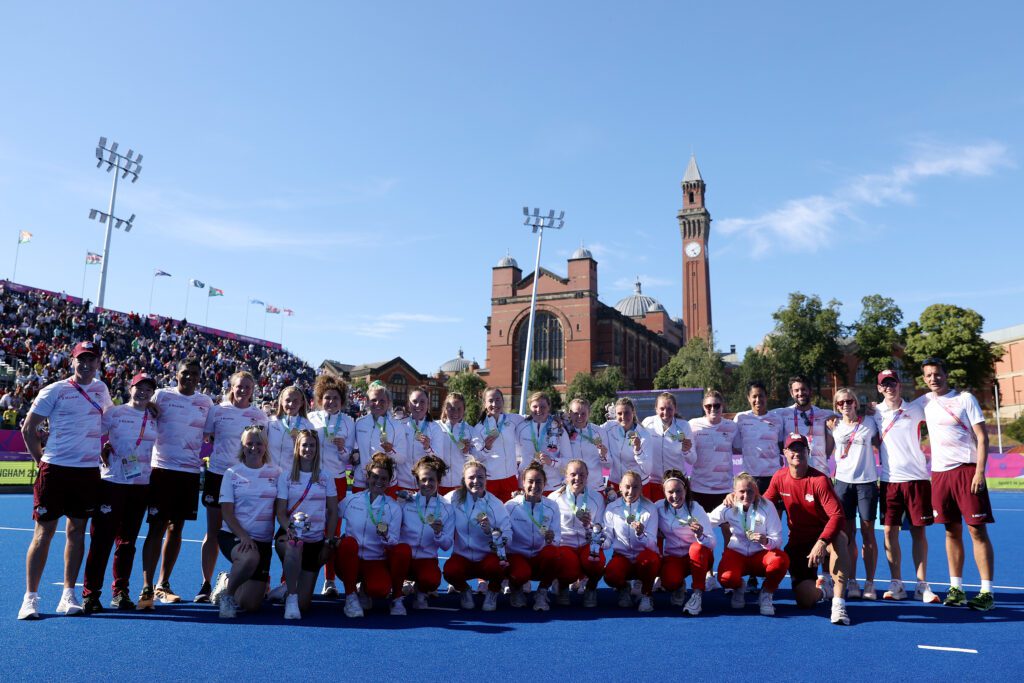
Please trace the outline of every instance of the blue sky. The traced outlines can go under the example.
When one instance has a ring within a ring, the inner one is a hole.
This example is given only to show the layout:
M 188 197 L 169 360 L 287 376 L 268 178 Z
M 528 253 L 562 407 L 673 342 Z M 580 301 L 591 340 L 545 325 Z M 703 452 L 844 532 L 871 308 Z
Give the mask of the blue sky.
M 840 300 L 847 323 L 859 316 L 861 297 L 875 292 L 895 298 L 909 321 L 936 301 L 973 307 L 992 329 L 1022 323 L 1020 264 L 1024 80 L 1018 40 L 1024 14 L 1017 3 L 992 3 L 979 13 L 961 3 L 523 3 L 305 3 L 284 9 L 279 3 L 73 3 L 12 5 L 5 11 L 0 142 L 0 275 L 10 277 L 18 229 L 35 235 L 20 251 L 18 281 L 80 295 L 85 251 L 102 251 L 102 225 L 86 219 L 89 208 L 107 209 L 110 177 L 90 160 L 101 134 L 145 154 L 140 182 L 120 186 L 116 215 L 138 214 L 133 232 L 112 237 L 107 306 L 146 311 L 155 267 L 174 274 L 155 283 L 154 311 L 181 316 L 189 277 L 225 290 L 210 306 L 209 325 L 243 333 L 249 297 L 296 310 L 284 327 L 284 344 L 315 365 L 325 357 L 355 364 L 400 355 L 430 373 L 460 348 L 484 365 L 491 268 L 508 249 L 527 273 L 532 267 L 536 240 L 522 224 L 522 205 L 566 210 L 566 228 L 546 238 L 542 265 L 564 274 L 566 257 L 583 241 L 599 261 L 600 298 L 610 304 L 631 293 L 634 276 L 676 316 L 680 311 L 679 183 L 692 150 L 707 183 L 714 324 L 720 347 L 755 345 L 772 326 L 771 315 L 794 289 Z M 188 318 L 203 322 L 207 299 L 193 289 Z M 252 305 L 247 331 L 262 335 L 263 312 Z M 87 296 L 94 298 L 99 268 L 87 271 Z M 271 315 L 268 337 L 278 339 L 281 320 Z

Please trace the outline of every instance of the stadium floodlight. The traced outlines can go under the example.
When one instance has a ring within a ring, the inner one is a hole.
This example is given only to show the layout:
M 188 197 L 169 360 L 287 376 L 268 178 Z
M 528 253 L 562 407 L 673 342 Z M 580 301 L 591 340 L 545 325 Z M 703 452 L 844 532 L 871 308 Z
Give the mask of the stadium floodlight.
M 103 307 L 104 303 L 107 271 L 109 264 L 110 241 L 113 228 L 123 229 L 126 233 L 132 230 L 135 214 L 125 221 L 114 216 L 118 180 L 131 176 L 132 183 L 137 181 L 140 173 L 142 154 L 138 154 L 133 160 L 134 150 L 130 147 L 125 155 L 118 153 L 118 143 L 112 140 L 109 145 L 107 137 L 100 137 L 96 151 L 97 169 L 106 163 L 108 172 L 112 172 L 113 179 L 108 212 L 104 212 L 94 209 L 90 209 L 89 218 L 106 223 L 99 287 L 96 300 L 96 307 Z
M 526 416 L 528 407 L 526 403 L 529 390 L 529 375 L 531 366 L 539 273 L 541 252 L 544 229 L 560 229 L 564 227 L 564 211 L 559 211 L 556 217 L 555 210 L 550 210 L 547 216 L 542 216 L 539 208 L 534 208 L 532 214 L 527 206 L 523 206 L 523 213 L 525 217 L 524 225 L 532 227 L 532 232 L 538 234 L 538 240 L 535 267 L 533 277 L 532 292 L 523 369 L 522 386 L 520 393 L 519 413 Z

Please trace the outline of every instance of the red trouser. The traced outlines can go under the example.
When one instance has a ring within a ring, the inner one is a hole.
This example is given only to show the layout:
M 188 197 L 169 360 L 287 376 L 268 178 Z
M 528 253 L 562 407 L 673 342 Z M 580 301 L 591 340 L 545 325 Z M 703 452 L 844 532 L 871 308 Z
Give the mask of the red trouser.
M 643 495 L 653 502 L 656 502 L 664 499 L 664 488 L 661 482 L 656 483 L 653 482 L 643 485 Z
M 401 597 L 403 583 L 408 572 L 411 559 L 411 550 L 407 544 L 400 544 L 388 549 L 385 560 L 368 560 L 359 558 L 359 544 L 354 538 L 346 536 L 339 543 L 335 557 L 335 570 L 342 579 L 346 594 L 356 593 L 356 585 L 361 579 L 363 591 L 371 598 L 384 598 L 391 594 L 395 597 Z
M 664 556 L 662 561 L 660 574 L 663 588 L 670 592 L 685 587 L 685 580 L 688 576 L 692 577 L 692 588 L 698 590 L 705 590 L 706 575 L 713 564 L 713 551 L 697 543 L 692 543 L 689 548 L 687 556 Z
M 531 580 L 537 580 L 540 588 L 548 588 L 559 574 L 559 550 L 557 546 L 545 545 L 536 555 L 529 557 L 517 554 L 509 554 L 508 576 L 510 587 L 518 589 Z
M 605 570 L 605 581 L 610 587 L 618 589 L 625 588 L 629 580 L 637 579 L 641 581 L 643 594 L 649 596 L 652 592 L 654 582 L 659 572 L 661 560 L 658 554 L 648 548 L 639 553 L 633 562 L 616 552 L 612 557 Z
M 406 578 L 413 580 L 417 591 L 424 593 L 430 593 L 436 591 L 441 583 L 442 575 L 436 558 L 427 558 L 417 559 L 413 558 L 411 561 Z
M 83 596 L 101 593 L 104 575 L 111 551 L 116 543 L 114 551 L 112 592 L 127 591 L 136 549 L 135 545 L 147 508 L 148 486 L 112 483 L 103 481 L 100 488 L 100 502 L 92 519 L 90 530 L 90 545 L 85 565 Z
M 783 552 L 776 550 L 763 550 L 750 556 L 745 556 L 731 549 L 726 548 L 718 566 L 718 579 L 723 587 L 737 589 L 743 585 L 743 577 L 748 575 L 766 577 L 762 587 L 765 592 L 772 593 L 777 590 L 789 567 L 790 562 L 788 556 Z
M 567 588 L 573 583 L 583 577 L 587 578 L 587 589 L 595 589 L 605 570 L 605 560 L 603 551 L 600 551 L 600 556 L 596 559 L 590 558 L 589 544 L 584 544 L 577 548 L 567 547 L 559 547 L 558 579 L 560 588 Z
M 347 477 L 343 475 L 344 476 L 334 479 L 339 503 L 344 499 L 347 493 Z M 328 561 L 324 566 L 324 571 L 325 579 L 329 581 L 334 581 L 336 577 L 334 563 Z M 333 535 L 337 536 L 340 534 L 341 526 L 341 521 L 340 517 Z
M 486 484 L 487 490 L 499 500 L 503 503 L 509 501 L 512 497 L 513 493 L 521 488 L 516 475 L 502 479 L 494 480 L 488 480 Z
M 468 589 L 467 579 L 477 577 L 485 579 L 488 583 L 488 590 L 496 592 L 500 591 L 505 571 L 495 553 L 490 553 L 478 561 L 471 561 L 460 555 L 454 554 L 446 561 L 443 572 L 445 580 L 457 590 L 464 591 Z

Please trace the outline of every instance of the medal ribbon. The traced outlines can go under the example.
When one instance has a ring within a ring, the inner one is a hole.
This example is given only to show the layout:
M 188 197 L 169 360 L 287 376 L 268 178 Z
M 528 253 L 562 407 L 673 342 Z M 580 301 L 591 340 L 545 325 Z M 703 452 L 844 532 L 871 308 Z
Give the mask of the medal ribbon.
M 849 456 L 850 450 L 854 442 L 856 435 L 863 420 L 862 416 L 858 418 L 858 419 L 852 430 L 848 440 L 847 441 L 844 454 L 840 457 L 844 459 Z
M 550 417 L 541 425 L 537 425 L 537 435 L 534 435 L 534 431 L 532 425 L 530 431 L 532 443 L 533 443 L 535 453 L 541 453 L 542 451 L 540 444 L 542 440 L 546 441 L 546 437 L 549 425 L 554 418 Z
M 379 442 L 382 444 L 387 442 L 387 421 L 386 416 L 381 416 L 381 422 L 379 425 L 374 418 L 374 425 L 378 430 L 380 435 Z
M 442 425 L 445 432 L 454 444 L 458 446 L 463 439 L 464 439 L 466 427 L 466 423 L 464 421 L 460 423 L 460 430 L 459 437 L 457 440 L 453 433 L 450 425 L 446 426 Z
M 531 520 L 538 530 L 543 531 L 543 526 L 546 521 L 546 516 L 543 503 L 530 503 L 531 508 L 528 512 Z M 538 504 L 541 508 L 541 512 L 540 523 L 533 514 Z
M 420 495 L 417 496 L 422 502 L 422 508 L 419 506 L 416 507 L 417 514 L 424 525 L 427 525 L 426 518 L 427 508 L 429 504 L 424 496 Z M 439 496 L 435 496 L 435 519 L 440 519 L 440 505 Z
M 573 494 L 567 489 L 566 494 L 572 511 L 575 515 L 579 509 L 587 510 L 586 504 L 587 502 L 587 493 L 585 488 L 583 492 L 582 491 L 583 505 L 579 507 L 578 503 L 580 496 Z
M 380 524 L 383 519 L 385 508 L 386 510 L 386 499 L 384 495 L 381 496 L 382 502 L 379 512 L 380 513 L 380 517 L 375 516 L 372 500 L 370 497 L 370 492 L 366 491 L 369 517 L 374 525 Z
M 325 442 L 331 440 L 332 436 L 338 433 L 337 431 L 342 419 L 342 414 L 340 411 L 336 415 L 334 427 L 332 430 L 330 427 L 330 421 L 331 415 L 325 411 L 324 421 L 325 423 L 323 428 L 324 432 L 324 438 Z

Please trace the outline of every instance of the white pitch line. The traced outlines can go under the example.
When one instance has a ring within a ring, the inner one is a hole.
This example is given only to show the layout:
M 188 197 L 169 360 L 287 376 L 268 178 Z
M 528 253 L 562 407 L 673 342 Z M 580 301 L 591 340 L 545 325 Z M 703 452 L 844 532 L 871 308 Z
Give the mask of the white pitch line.
M 21 528 L 0 526 L 0 531 L 11 531 L 34 532 L 34 528 Z M 184 539 L 183 537 L 182 542 L 197 543 L 202 543 L 202 539 Z M 64 534 L 67 532 L 63 529 L 56 529 L 54 533 Z M 137 539 L 145 540 L 146 536 L 140 534 Z
M 978 654 L 978 650 L 972 649 L 936 646 L 923 645 L 916 646 L 920 649 L 940 651 Z

